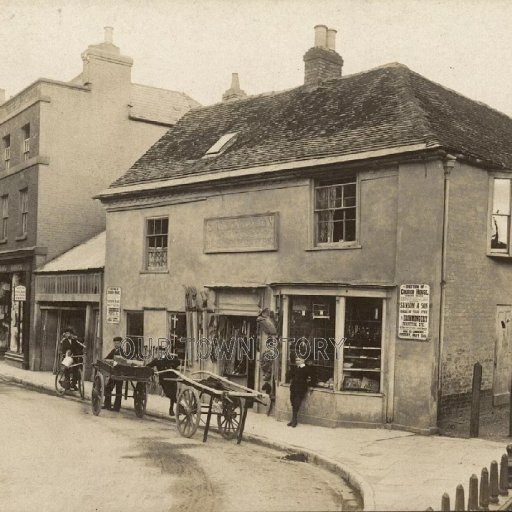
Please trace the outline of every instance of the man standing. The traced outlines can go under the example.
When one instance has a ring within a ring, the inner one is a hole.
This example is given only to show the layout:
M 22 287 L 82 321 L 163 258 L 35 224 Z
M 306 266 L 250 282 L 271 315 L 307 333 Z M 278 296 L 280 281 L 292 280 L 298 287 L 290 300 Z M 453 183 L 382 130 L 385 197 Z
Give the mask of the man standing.
M 298 422 L 298 414 L 302 403 L 306 395 L 309 386 L 315 386 L 316 380 L 313 367 L 305 364 L 304 358 L 296 357 L 295 365 L 290 370 L 288 376 L 290 380 L 290 399 L 292 407 L 292 419 L 287 425 L 292 427 L 296 427 Z
M 70 327 L 66 327 L 62 333 L 59 349 L 62 358 L 67 352 L 69 350 L 73 359 L 73 365 L 71 371 L 71 378 L 70 389 L 76 390 L 76 384 L 78 380 L 78 367 L 74 363 L 81 362 L 80 358 L 76 359 L 75 357 L 83 354 L 83 345 L 79 342 L 74 330 Z M 66 373 L 66 379 L 69 383 L 69 370 Z
M 104 402 L 103 409 L 114 410 L 118 413 L 121 407 L 122 393 L 123 381 L 109 378 L 107 385 L 105 387 L 105 397 Z M 122 337 L 118 336 L 113 338 L 114 345 L 114 349 L 112 349 L 105 359 L 114 359 L 115 354 L 116 355 L 122 356 L 121 347 Z M 113 409 L 111 406 L 111 396 L 115 386 L 115 399 Z
M 169 415 L 174 417 L 174 404 L 176 403 L 177 385 L 177 381 L 166 380 L 178 377 L 173 371 L 167 371 L 159 374 L 159 383 L 165 394 L 170 400 Z M 172 353 L 172 354 L 165 352 L 164 354 L 160 353 L 152 361 L 147 364 L 148 367 L 154 367 L 158 372 L 162 372 L 164 370 L 172 370 L 176 369 L 180 366 L 180 362 L 176 354 Z M 159 348 L 163 350 L 164 346 Z

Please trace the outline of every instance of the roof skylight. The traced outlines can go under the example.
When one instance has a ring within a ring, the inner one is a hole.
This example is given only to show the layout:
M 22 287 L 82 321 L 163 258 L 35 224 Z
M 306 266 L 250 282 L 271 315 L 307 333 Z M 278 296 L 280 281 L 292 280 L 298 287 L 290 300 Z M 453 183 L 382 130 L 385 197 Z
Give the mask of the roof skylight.
M 226 146 L 237 134 L 236 132 L 234 133 L 229 133 L 224 135 L 220 137 L 218 141 L 212 146 L 210 148 L 205 154 L 206 155 L 216 155 L 220 153 Z

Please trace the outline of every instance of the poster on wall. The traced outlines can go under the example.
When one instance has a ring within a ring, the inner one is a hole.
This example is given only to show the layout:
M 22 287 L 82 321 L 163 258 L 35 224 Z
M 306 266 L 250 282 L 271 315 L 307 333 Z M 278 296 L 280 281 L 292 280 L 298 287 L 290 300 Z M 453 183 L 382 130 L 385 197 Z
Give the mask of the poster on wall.
M 121 287 L 108 287 L 106 291 L 106 304 L 107 312 L 106 319 L 107 323 L 114 324 L 120 324 L 121 300 Z
M 429 285 L 425 284 L 404 284 L 400 286 L 399 303 L 398 336 L 399 338 L 416 340 L 421 341 L 426 341 L 428 337 L 429 321 L 430 289 Z

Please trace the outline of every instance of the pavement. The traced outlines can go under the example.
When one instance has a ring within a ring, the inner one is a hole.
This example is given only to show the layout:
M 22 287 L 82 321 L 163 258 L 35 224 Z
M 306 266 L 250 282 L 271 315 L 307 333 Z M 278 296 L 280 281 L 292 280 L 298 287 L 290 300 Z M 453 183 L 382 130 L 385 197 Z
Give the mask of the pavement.
M 309 461 L 335 472 L 347 480 L 362 496 L 365 510 L 425 510 L 429 507 L 440 510 L 442 493 L 448 492 L 453 507 L 456 485 L 463 484 L 467 496 L 470 475 L 475 474 L 479 477 L 483 467 L 489 467 L 492 460 L 500 461 L 506 447 L 501 443 L 479 439 L 462 439 L 436 435 L 426 436 L 391 429 L 331 428 L 301 424 L 294 428 L 287 427 L 285 422 L 278 422 L 272 417 L 250 411 L 247 418 L 243 441 L 250 441 L 276 448 L 306 454 Z M 54 393 L 54 376 L 48 372 L 35 372 L 19 369 L 0 360 L 0 379 L 23 385 L 39 391 Z M 168 398 L 151 394 L 148 398 L 146 414 L 168 418 Z M 91 383 L 86 381 L 86 397 L 90 397 Z M 123 407 L 133 408 L 133 401 L 123 401 Z

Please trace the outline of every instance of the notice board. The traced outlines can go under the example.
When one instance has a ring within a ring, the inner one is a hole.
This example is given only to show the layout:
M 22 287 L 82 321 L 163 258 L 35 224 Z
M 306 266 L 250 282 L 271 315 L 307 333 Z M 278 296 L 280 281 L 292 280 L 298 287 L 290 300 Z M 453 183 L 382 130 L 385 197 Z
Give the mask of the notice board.
M 429 317 L 430 295 L 430 286 L 426 284 L 401 284 L 399 292 L 399 303 L 398 336 L 399 338 L 416 340 L 421 341 L 426 341 L 429 333 Z

